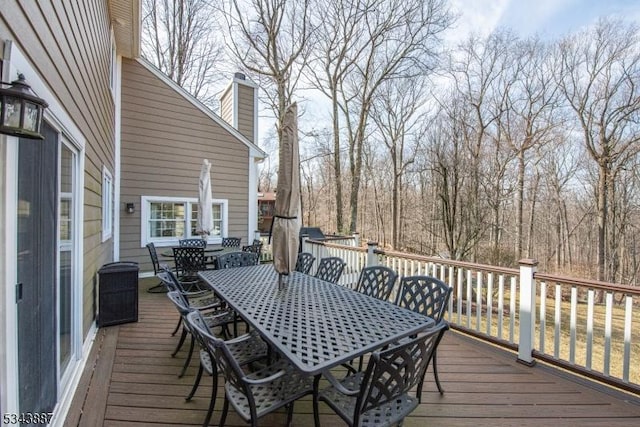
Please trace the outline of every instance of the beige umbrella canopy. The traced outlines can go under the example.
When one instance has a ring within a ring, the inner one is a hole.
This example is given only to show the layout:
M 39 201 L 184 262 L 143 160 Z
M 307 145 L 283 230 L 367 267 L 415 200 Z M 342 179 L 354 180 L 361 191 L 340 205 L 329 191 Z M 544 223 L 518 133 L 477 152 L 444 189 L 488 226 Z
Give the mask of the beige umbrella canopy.
M 300 181 L 297 118 L 297 104 L 294 103 L 287 108 L 283 122 L 282 135 L 279 150 L 279 164 L 275 208 L 272 233 L 272 249 L 275 270 L 281 275 L 288 275 L 295 267 L 299 246 L 299 233 L 301 225 L 300 200 Z
M 199 180 L 198 216 L 197 214 L 196 230 L 202 237 L 203 239 L 207 239 L 213 228 L 212 205 L 212 196 L 210 172 L 211 168 L 210 162 L 204 158 Z

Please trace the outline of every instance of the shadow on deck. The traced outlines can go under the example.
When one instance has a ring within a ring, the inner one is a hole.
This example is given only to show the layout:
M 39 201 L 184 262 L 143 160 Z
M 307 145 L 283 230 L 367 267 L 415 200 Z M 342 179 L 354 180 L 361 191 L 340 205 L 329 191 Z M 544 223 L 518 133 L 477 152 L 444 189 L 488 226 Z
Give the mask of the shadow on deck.
M 438 356 L 440 378 L 445 391 L 444 397 L 438 393 L 431 373 L 427 373 L 423 390 L 423 402 L 403 424 L 408 427 L 437 426 L 506 426 L 577 425 L 640 426 L 640 398 L 611 389 L 540 364 L 532 368 L 516 363 L 516 355 L 449 330 L 440 346 Z M 170 335 L 179 316 L 164 294 L 150 294 L 144 291 L 156 282 L 155 278 L 140 280 L 139 322 L 101 328 L 98 333 L 64 426 L 197 426 L 202 424 L 208 406 L 211 389 L 211 379 L 204 378 L 192 402 L 184 401 L 193 383 L 198 364 L 196 356 L 184 378 L 177 378 L 187 352 L 187 344 L 175 359 L 170 356 L 179 337 Z M 295 403 L 294 426 L 313 426 L 311 396 Z M 321 402 L 321 426 L 341 426 L 346 424 Z M 260 426 L 284 426 L 287 415 L 282 411 L 259 420 Z M 212 425 L 219 423 L 224 391 L 220 388 Z M 231 410 L 227 419 L 228 426 L 246 426 L 244 422 Z

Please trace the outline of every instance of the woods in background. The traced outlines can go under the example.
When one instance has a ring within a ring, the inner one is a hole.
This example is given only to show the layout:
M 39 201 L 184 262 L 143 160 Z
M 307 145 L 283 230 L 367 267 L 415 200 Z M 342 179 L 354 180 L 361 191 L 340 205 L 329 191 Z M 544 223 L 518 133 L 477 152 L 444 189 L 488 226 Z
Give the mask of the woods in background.
M 640 133 L 640 34 L 637 24 L 604 18 L 592 27 L 556 40 L 522 38 L 505 28 L 484 37 L 472 35 L 455 45 L 442 39 L 455 21 L 445 0 L 310 0 L 300 3 L 275 0 L 195 1 L 145 0 L 146 41 L 145 55 L 187 88 L 206 70 L 212 59 L 201 52 L 203 67 L 178 65 L 182 57 L 194 60 L 196 53 L 177 55 L 182 45 L 197 53 L 197 43 L 185 43 L 185 30 L 171 38 L 149 30 L 162 21 L 158 9 L 193 3 L 191 11 L 206 10 L 206 19 L 215 21 L 216 48 L 205 51 L 215 55 L 220 71 L 236 67 L 261 83 L 266 103 L 277 124 L 284 104 L 296 99 L 301 105 L 314 92 L 314 103 L 323 102 L 321 117 L 303 116 L 300 121 L 304 223 L 340 233 L 359 232 L 362 237 L 394 249 L 512 267 L 521 258 L 538 258 L 543 270 L 636 285 L 640 268 Z M 267 163 L 263 171 L 264 187 L 274 187 L 276 165 Z M 191 93 L 199 97 L 203 88 L 195 84 Z M 162 48 L 162 41 L 173 41 L 176 47 Z

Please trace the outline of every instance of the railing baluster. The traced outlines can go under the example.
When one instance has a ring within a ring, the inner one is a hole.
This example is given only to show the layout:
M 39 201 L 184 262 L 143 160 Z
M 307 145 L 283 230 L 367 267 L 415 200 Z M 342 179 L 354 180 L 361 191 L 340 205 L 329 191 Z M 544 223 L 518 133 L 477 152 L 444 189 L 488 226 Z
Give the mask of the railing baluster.
M 623 374 L 622 378 L 624 382 L 629 382 L 631 347 L 632 321 L 633 305 L 633 296 L 627 295 L 625 301 L 625 310 L 624 343 L 623 370 Z
M 467 269 L 467 285 L 466 300 L 467 328 L 471 329 L 471 320 L 472 312 L 471 314 L 472 288 L 472 271 L 469 269 Z
M 509 342 L 514 343 L 515 341 L 515 327 L 516 305 L 516 278 L 512 276 L 510 286 L 510 319 L 509 338 Z
M 588 290 L 587 307 L 587 315 L 586 338 L 586 361 L 585 366 L 588 370 L 592 368 L 593 337 L 594 308 L 594 292 L 593 288 Z
M 497 335 L 499 339 L 503 339 L 503 332 L 504 310 L 504 275 L 500 273 L 498 281 L 499 281 L 498 286 L 499 287 L 498 294 L 498 326 Z
M 577 289 L 574 285 L 571 289 L 570 316 L 570 339 L 569 360 L 571 363 L 575 363 L 575 358 L 577 327 Z
M 545 353 L 545 344 L 546 336 L 545 338 L 546 326 L 546 295 L 547 291 L 545 282 L 540 282 L 540 297 L 539 320 L 539 351 Z
M 556 284 L 555 289 L 555 306 L 554 329 L 554 357 L 559 358 L 561 341 L 561 320 L 562 298 L 562 288 L 560 284 Z
M 454 282 L 454 267 L 452 266 L 448 266 L 447 268 L 449 276 L 448 284 L 450 287 L 454 287 L 455 283 Z M 449 316 L 449 320 L 451 320 L 453 312 L 453 302 L 454 298 L 449 298 L 449 300 L 448 304 L 449 304 L 448 310 Z
M 487 335 L 491 336 L 492 319 L 493 309 L 493 284 L 494 276 L 492 272 L 488 273 L 487 282 L 487 300 L 486 331 Z
M 604 332 L 605 336 L 604 353 L 603 372 L 606 376 L 610 376 L 611 350 L 612 320 L 613 306 L 613 292 L 607 292 L 605 296 L 605 328 Z
M 457 267 L 457 288 L 456 292 L 457 298 L 457 325 L 462 323 L 462 307 L 463 297 L 462 299 L 463 291 L 462 292 L 463 285 L 463 281 L 464 273 L 462 267 Z

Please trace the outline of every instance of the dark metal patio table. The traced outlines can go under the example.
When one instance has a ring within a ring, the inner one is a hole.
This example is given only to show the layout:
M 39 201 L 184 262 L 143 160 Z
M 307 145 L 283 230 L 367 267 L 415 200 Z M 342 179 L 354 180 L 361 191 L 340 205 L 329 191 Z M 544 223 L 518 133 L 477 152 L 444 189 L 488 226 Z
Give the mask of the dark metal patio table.
M 200 272 L 199 276 L 242 317 L 301 371 L 310 375 L 316 375 L 325 370 L 354 359 L 435 324 L 430 318 L 354 291 L 298 272 L 291 273 L 285 285 L 279 287 L 277 274 L 271 264 Z

